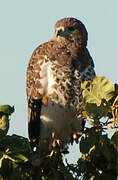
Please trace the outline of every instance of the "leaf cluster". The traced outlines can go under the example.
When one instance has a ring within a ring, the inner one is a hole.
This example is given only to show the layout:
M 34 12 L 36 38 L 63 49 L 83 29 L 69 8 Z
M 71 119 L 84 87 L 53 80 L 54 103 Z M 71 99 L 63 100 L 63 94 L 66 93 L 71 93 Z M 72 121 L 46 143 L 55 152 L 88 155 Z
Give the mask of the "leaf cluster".
M 118 86 L 108 81 L 108 79 L 104 77 L 96 77 L 91 81 L 87 81 L 82 84 L 84 101 L 85 106 L 84 108 L 83 115 L 86 120 L 86 125 L 82 134 L 79 140 L 79 149 L 81 154 L 81 158 L 77 156 L 77 163 L 73 164 L 69 164 L 68 162 L 64 163 L 62 155 L 59 155 L 58 160 L 58 167 L 55 168 L 56 160 L 48 158 L 49 157 L 40 158 L 38 153 L 32 151 L 29 140 L 24 137 L 16 135 L 9 136 L 7 134 L 9 127 L 9 119 L 10 115 L 14 112 L 14 108 L 8 105 L 0 106 L 0 180 L 79 180 L 77 179 L 86 180 L 116 180 L 118 173 Z

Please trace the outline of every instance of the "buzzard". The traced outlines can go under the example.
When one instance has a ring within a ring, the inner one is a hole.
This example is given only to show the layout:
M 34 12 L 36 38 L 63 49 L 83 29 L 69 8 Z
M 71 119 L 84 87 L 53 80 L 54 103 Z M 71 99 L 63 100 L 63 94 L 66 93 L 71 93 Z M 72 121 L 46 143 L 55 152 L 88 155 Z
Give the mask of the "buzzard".
M 37 47 L 34 51 L 31 57 L 27 70 L 27 84 L 26 91 L 27 89 L 28 111 L 28 128 L 29 136 L 31 143 L 32 147 L 39 150 L 41 155 L 46 155 L 51 152 L 52 148 L 56 143 L 60 145 L 64 145 L 69 143 L 78 137 L 78 134 L 83 130 L 84 126 L 84 120 L 79 117 L 83 109 L 83 101 L 81 85 L 82 81 L 91 80 L 95 75 L 94 68 L 94 64 L 91 56 L 87 48 L 87 42 L 88 36 L 87 31 L 84 25 L 81 21 L 77 19 L 72 17 L 67 17 L 69 18 L 64 18 L 56 22 L 55 27 L 55 31 L 54 35 L 52 39 Z

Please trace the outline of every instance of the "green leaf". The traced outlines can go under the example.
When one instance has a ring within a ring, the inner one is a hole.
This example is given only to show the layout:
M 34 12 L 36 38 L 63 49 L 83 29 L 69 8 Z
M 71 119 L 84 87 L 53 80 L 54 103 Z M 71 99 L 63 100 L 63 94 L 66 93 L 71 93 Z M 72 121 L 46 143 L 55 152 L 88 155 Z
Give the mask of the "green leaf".
M 3 155 L 0 159 L 0 169 L 2 166 L 2 164 L 4 157 Z
M 9 120 L 7 115 L 2 115 L 2 117 L 0 119 L 0 142 L 7 133 L 9 128 Z
M 9 136 L 3 137 L 5 138 L 1 141 L 0 146 L 0 148 L 4 150 L 9 149 L 12 151 L 18 152 L 24 155 L 30 156 L 30 155 L 32 152 L 28 139 L 21 136 L 15 135 L 11 135 L 13 136 Z
M 80 146 L 80 152 L 84 154 L 85 154 L 89 153 L 90 149 L 94 147 L 95 144 L 98 143 L 99 139 L 98 138 L 98 134 L 100 133 L 96 132 L 96 129 L 95 128 L 92 128 L 88 129 L 88 130 L 87 134 L 84 134 L 86 135 L 81 138 L 79 146 Z
M 111 143 L 113 144 L 117 151 L 117 155 L 116 159 L 117 159 L 116 169 L 117 175 L 118 173 L 118 131 L 116 131 L 111 138 Z
M 0 112 L 1 112 L 7 115 L 11 115 L 14 111 L 14 107 L 12 107 L 8 105 L 1 105 L 0 108 Z
M 80 152 L 84 154 L 87 154 L 88 153 L 90 149 L 94 144 L 91 140 L 90 142 L 90 139 L 86 137 L 82 137 L 80 143 Z
M 12 107 L 8 105 L 4 105 L 0 106 L 0 142 L 7 133 L 9 128 L 9 115 L 11 115 L 14 111 L 14 107 Z
M 94 103 L 87 103 L 85 106 L 86 111 L 88 116 L 91 118 L 96 119 L 100 119 L 102 117 L 106 117 L 109 111 L 110 107 L 109 103 L 107 103 L 107 102 L 104 98 L 103 100 L 102 98 L 101 103 L 98 107 L 98 105 Z
M 10 151 L 8 152 L 4 155 L 5 160 L 6 159 L 8 159 L 17 163 L 23 163 L 28 161 L 28 158 L 22 154 L 12 151 L 13 152 Z
M 99 124 L 97 123 L 96 122 L 92 120 L 88 120 L 87 122 L 92 126 L 95 126 Z M 97 122 L 98 122 L 98 121 L 97 120 Z
M 116 175 L 115 171 L 111 170 L 113 171 L 103 171 L 98 180 L 117 180 L 117 173 Z M 97 180 L 97 178 L 95 179 Z
M 9 121 L 7 115 L 3 115 L 0 119 L 0 130 L 2 130 L 6 132 L 7 130 L 8 132 L 9 125 Z
M 118 131 L 116 131 L 111 138 L 111 141 L 118 152 Z
M 28 161 L 29 159 L 25 156 L 22 154 L 18 153 L 14 151 L 9 151 L 9 150 L 8 148 L 5 152 L 1 152 L 0 163 L 0 167 L 1 169 L 2 165 L 4 159 L 10 160 L 16 163 L 24 163 Z
M 96 76 L 93 80 L 94 81 L 86 81 L 82 84 L 83 92 L 83 96 L 86 104 L 87 103 L 94 103 L 98 105 L 96 106 L 100 106 L 100 105 L 102 101 L 102 99 L 105 99 L 107 101 L 111 100 L 114 96 L 115 91 L 114 84 L 110 83 L 107 78 L 103 77 Z
M 118 126 L 118 97 L 117 95 L 112 105 L 112 111 L 113 121 L 115 126 Z
M 95 180 L 95 176 L 93 176 L 89 179 L 91 180 Z
M 85 107 L 87 114 L 89 117 L 94 119 L 94 118 L 98 116 L 98 109 L 96 104 L 94 103 L 87 103 Z
M 114 169 L 116 166 L 117 161 L 116 163 L 117 160 L 117 153 L 116 149 L 115 149 L 107 135 L 104 135 L 100 136 L 100 138 L 101 150 L 108 163 L 107 168 L 110 169 Z

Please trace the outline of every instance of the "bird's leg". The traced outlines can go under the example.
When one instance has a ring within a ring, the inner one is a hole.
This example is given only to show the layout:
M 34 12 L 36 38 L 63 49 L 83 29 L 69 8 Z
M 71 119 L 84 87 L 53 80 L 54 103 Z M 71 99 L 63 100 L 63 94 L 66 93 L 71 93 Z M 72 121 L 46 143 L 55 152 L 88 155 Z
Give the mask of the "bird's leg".
M 40 152 L 39 144 L 36 144 L 36 152 L 40 153 L 38 152 Z
M 52 149 L 49 155 L 47 156 L 51 158 L 52 157 L 56 155 L 60 152 L 61 141 L 60 140 L 55 138 L 55 132 L 52 132 L 52 140 L 53 138 L 52 145 Z

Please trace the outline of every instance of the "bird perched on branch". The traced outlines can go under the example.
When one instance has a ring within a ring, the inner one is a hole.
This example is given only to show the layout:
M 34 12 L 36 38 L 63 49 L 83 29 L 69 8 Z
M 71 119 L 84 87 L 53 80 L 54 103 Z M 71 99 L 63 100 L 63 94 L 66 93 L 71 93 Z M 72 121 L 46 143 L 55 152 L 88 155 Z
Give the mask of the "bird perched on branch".
M 81 85 L 82 81 L 91 80 L 95 75 L 94 68 L 94 64 L 91 56 L 87 48 L 87 41 L 88 37 L 86 29 L 82 22 L 72 17 L 60 19 L 55 25 L 55 31 L 54 35 L 52 39 L 37 47 L 34 51 L 32 55 L 28 66 L 27 73 L 27 89 L 28 111 L 28 126 L 29 136 L 32 146 L 38 148 L 41 155 L 48 155 L 57 144 L 62 146 L 73 141 L 77 139 L 79 134 L 84 128 L 84 120 L 79 117 L 83 109 L 83 101 Z

